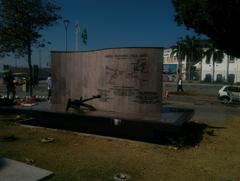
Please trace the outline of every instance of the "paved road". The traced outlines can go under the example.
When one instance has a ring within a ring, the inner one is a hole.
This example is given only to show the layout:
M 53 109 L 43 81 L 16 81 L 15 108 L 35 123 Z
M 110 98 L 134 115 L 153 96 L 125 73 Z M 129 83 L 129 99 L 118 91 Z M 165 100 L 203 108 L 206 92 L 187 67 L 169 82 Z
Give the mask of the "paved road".
M 233 118 L 240 117 L 240 104 L 231 104 L 225 105 L 220 102 L 217 98 L 217 93 L 219 89 L 224 85 L 220 84 L 211 84 L 191 83 L 184 83 L 185 94 L 180 95 L 170 94 L 168 98 L 164 97 L 163 100 L 167 105 L 172 106 L 183 108 L 188 108 L 196 110 L 194 116 L 192 120 L 204 122 L 215 121 L 219 121 L 230 120 Z M 163 91 L 167 90 L 171 92 L 176 92 L 176 82 L 163 82 Z
M 199 100 L 195 97 L 185 96 L 181 97 L 181 100 L 189 100 L 187 101 L 179 101 L 179 96 L 175 96 L 175 101 L 174 98 L 170 99 L 164 99 L 164 104 L 168 106 L 174 107 L 185 108 L 194 109 L 195 113 L 192 119 L 192 120 L 200 122 L 204 122 L 208 123 L 212 121 L 221 121 L 230 120 L 234 118 L 239 118 L 240 116 L 240 104 L 228 104 L 226 105 L 221 103 L 217 100 L 211 99 L 213 100 L 203 100 L 199 99 Z
M 195 83 L 191 83 L 183 82 L 183 85 L 184 91 L 190 94 L 197 95 L 212 96 L 216 96 L 218 91 L 222 86 L 222 84 L 211 84 Z M 34 88 L 34 95 L 47 95 L 47 88 L 46 81 L 40 81 L 39 85 Z M 177 86 L 176 87 L 176 82 L 164 82 L 163 85 L 163 91 L 164 93 L 167 89 L 170 92 L 176 92 Z M 0 94 L 2 95 L 6 95 L 6 89 L 4 84 L 0 80 Z M 22 91 L 22 86 L 18 86 L 17 89 L 17 94 L 20 96 L 24 95 L 28 95 L 28 93 Z
M 197 83 L 191 83 L 183 82 L 183 87 L 184 91 L 193 94 L 209 96 L 216 96 L 218 91 L 223 85 L 224 84 L 215 84 Z M 167 90 L 171 92 L 176 92 L 177 88 L 177 83 L 175 82 L 164 82 L 163 85 L 163 91 L 165 92 Z
M 230 105 L 224 105 L 220 103 L 217 99 L 216 95 L 218 90 L 222 85 L 220 84 L 211 84 L 189 83 L 184 83 L 184 89 L 192 96 L 186 95 L 170 95 L 166 100 L 165 96 L 163 99 L 163 103 L 170 106 L 184 108 L 188 108 L 195 109 L 195 115 L 193 119 L 198 121 L 199 120 L 223 120 L 235 116 L 240 116 L 240 104 Z M 45 96 L 47 95 L 47 86 L 46 81 L 40 81 L 39 85 L 34 88 L 34 95 Z M 165 82 L 163 84 L 164 90 L 168 89 L 170 91 L 176 91 L 176 84 L 173 82 Z M 17 95 L 21 97 L 24 96 L 29 95 L 29 92 L 23 92 L 21 87 L 17 87 Z M 6 89 L 4 84 L 0 83 L 0 95 L 6 95 Z

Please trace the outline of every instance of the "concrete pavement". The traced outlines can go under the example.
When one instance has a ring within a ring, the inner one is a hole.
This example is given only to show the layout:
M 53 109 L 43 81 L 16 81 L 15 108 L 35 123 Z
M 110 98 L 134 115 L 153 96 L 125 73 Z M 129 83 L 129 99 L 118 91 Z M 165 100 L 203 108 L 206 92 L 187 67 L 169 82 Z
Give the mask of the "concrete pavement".
M 46 81 L 40 81 L 39 84 L 33 87 L 33 95 L 43 96 L 47 96 L 47 85 Z M 29 92 L 27 92 L 23 90 L 23 86 L 16 86 L 16 96 L 21 97 L 29 96 Z M 6 96 L 7 92 L 5 84 L 4 85 L 1 81 L 0 83 L 0 95 L 2 96 Z
M 33 166 L 26 164 L 22 162 L 17 161 L 6 158 L 0 158 L 0 180 L 3 181 L 36 181 L 41 180 L 53 174 L 53 172 L 43 169 Z
M 199 122 L 203 122 L 220 121 L 229 120 L 233 118 L 237 118 L 240 117 L 240 105 L 239 103 L 233 104 L 226 104 L 228 105 L 223 104 L 218 100 L 214 97 L 198 96 L 175 95 L 174 95 L 170 95 L 168 98 L 164 98 L 163 100 L 163 104 L 165 104 L 169 106 L 181 108 L 187 108 L 194 109 L 194 115 L 191 120 Z
M 196 95 L 214 96 L 216 96 L 218 91 L 224 84 L 215 84 L 195 82 L 189 83 L 185 81 L 183 83 L 183 88 L 185 92 L 190 93 Z M 176 92 L 177 88 L 177 83 L 175 82 L 163 82 L 163 91 L 164 93 L 167 89 L 170 92 Z

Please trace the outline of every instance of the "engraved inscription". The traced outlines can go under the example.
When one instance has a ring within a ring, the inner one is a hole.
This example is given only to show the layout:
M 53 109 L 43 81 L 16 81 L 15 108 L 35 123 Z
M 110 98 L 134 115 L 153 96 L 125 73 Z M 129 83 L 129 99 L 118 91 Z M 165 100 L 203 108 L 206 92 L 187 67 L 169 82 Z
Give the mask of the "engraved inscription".
M 107 102 L 116 96 L 127 97 L 130 102 L 141 104 L 156 104 L 160 103 L 160 96 L 158 92 L 150 91 L 145 91 L 139 90 L 143 87 L 147 88 L 149 81 L 150 72 L 151 74 L 148 54 L 109 54 L 104 57 L 110 62 L 105 66 L 105 73 L 107 80 L 107 89 L 99 89 L 99 93 L 101 96 L 101 101 Z M 127 66 L 122 66 L 117 63 L 119 60 L 126 61 Z M 126 84 L 128 86 L 122 86 Z
M 160 103 L 159 94 L 157 92 L 143 91 L 139 91 L 137 96 L 136 97 L 137 99 L 133 101 L 141 104 L 156 104 Z
M 110 93 L 111 91 L 110 90 L 102 89 L 98 89 L 98 92 L 101 97 L 100 97 L 99 101 L 104 102 L 109 102 L 107 101 L 113 98 L 111 96 L 110 98 Z

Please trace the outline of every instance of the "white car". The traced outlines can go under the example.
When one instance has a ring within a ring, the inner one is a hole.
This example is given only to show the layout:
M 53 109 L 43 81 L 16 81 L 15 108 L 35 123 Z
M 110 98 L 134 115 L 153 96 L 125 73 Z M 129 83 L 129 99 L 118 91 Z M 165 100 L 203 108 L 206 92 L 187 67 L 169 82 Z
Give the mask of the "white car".
M 240 102 L 240 86 L 228 85 L 226 85 L 222 87 L 218 92 L 218 99 L 222 101 L 220 102 L 227 104 L 225 103 L 236 102 Z

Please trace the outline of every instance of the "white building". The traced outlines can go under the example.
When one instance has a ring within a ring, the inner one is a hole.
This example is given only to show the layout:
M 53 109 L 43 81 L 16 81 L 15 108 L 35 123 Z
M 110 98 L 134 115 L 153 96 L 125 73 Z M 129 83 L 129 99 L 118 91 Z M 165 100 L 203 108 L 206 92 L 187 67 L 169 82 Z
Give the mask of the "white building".
M 215 62 L 214 64 L 212 58 L 210 62 L 205 61 L 207 60 L 206 59 L 205 57 L 202 61 L 201 73 L 202 72 L 201 76 L 201 80 L 204 81 L 224 82 L 231 82 L 235 83 L 240 82 L 240 59 L 224 54 L 224 58 L 223 58 L 222 62 Z
M 240 59 L 224 54 L 224 59 L 220 62 L 215 62 L 213 65 L 213 61 L 211 58 L 210 62 L 207 62 L 205 56 L 201 61 L 194 65 L 196 67 L 196 71 L 200 73 L 199 77 L 201 78 L 201 81 L 212 82 L 233 82 L 235 83 L 240 82 Z M 171 48 L 166 48 L 164 51 L 164 72 L 167 73 L 173 73 L 178 74 L 177 70 L 178 70 L 179 67 L 177 58 L 176 54 L 172 56 L 171 54 L 172 50 Z M 186 59 L 181 62 L 182 76 L 183 79 L 186 79 Z
M 183 80 L 187 79 L 186 78 L 186 60 L 185 60 L 181 62 L 180 61 L 181 65 L 179 65 L 179 62 L 177 58 L 177 54 L 176 53 L 172 55 L 172 49 L 170 48 L 166 48 L 165 50 L 164 48 L 164 52 L 163 59 L 164 57 L 163 64 L 163 72 L 167 74 L 174 74 L 178 75 L 179 72 L 178 71 L 180 68 L 181 66 L 182 74 L 182 76 L 181 74 Z

